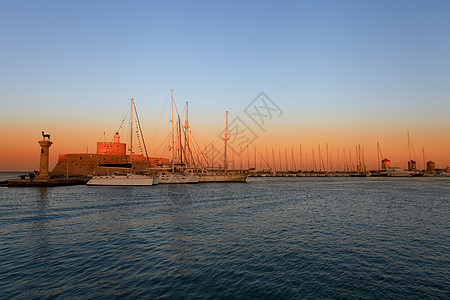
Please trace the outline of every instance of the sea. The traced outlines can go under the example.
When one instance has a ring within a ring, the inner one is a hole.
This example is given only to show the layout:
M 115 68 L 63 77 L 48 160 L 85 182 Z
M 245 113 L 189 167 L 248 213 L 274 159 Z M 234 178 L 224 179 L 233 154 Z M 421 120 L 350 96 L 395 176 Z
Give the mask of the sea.
M 0 298 L 5 299 L 252 299 L 450 299 L 450 182 L 448 178 L 427 177 L 407 178 L 342 178 L 338 177 L 266 178 L 256 177 L 245 183 L 216 183 L 130 187 L 69 186 L 42 188 L 26 188 L 0 187 Z M 4 178 L 16 174 L 0 174 Z

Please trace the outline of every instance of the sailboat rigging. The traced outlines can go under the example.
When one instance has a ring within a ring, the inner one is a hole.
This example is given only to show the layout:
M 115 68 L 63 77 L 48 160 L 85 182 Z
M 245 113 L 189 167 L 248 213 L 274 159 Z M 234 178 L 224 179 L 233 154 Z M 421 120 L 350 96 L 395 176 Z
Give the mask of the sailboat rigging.
M 116 165 L 114 164 L 100 165 L 100 167 L 115 168 L 123 168 L 128 171 L 124 173 L 116 173 L 111 175 L 103 176 L 93 176 L 87 183 L 87 185 L 115 186 L 150 186 L 154 184 L 154 180 L 153 176 L 149 175 L 140 174 L 136 174 L 132 172 L 133 160 L 133 111 L 135 108 L 134 104 L 134 100 L 135 99 L 131 98 L 130 133 L 131 131 L 130 142 L 130 154 L 129 163 L 125 164 Z

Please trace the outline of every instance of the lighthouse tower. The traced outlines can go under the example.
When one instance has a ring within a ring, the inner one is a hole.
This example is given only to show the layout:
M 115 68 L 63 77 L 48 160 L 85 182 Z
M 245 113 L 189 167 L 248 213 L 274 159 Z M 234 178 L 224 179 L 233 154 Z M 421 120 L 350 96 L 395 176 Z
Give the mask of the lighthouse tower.
M 45 134 L 42 131 L 43 139 L 39 141 L 38 142 L 41 147 L 40 164 L 40 174 L 35 178 L 40 179 L 50 179 L 48 167 L 49 165 L 49 149 L 52 144 L 53 144 L 50 140 L 50 136 L 49 134 Z

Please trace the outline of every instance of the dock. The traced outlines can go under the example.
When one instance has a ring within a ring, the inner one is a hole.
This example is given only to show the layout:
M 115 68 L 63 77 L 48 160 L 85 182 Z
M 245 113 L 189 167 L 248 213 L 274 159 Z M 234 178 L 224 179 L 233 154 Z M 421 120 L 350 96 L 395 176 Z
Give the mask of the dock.
M 81 185 L 85 185 L 89 181 L 89 177 L 75 177 L 73 178 L 65 178 L 43 179 L 15 179 L 7 181 L 7 186 L 10 187 L 51 187 L 58 186 Z

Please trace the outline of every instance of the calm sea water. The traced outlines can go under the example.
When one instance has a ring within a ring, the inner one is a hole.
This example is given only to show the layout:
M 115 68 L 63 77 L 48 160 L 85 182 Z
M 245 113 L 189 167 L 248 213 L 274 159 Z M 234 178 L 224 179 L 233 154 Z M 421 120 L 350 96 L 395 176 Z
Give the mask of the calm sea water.
M 285 299 L 310 298 L 408 298 L 412 299 L 435 298 L 448 299 L 450 272 L 450 180 L 446 178 L 256 178 L 247 183 L 180 185 L 161 185 L 149 187 L 92 187 L 84 186 L 41 188 L 0 188 L 0 297 L 21 299 L 38 298 L 162 298 L 178 299 L 195 298 L 281 298 Z

